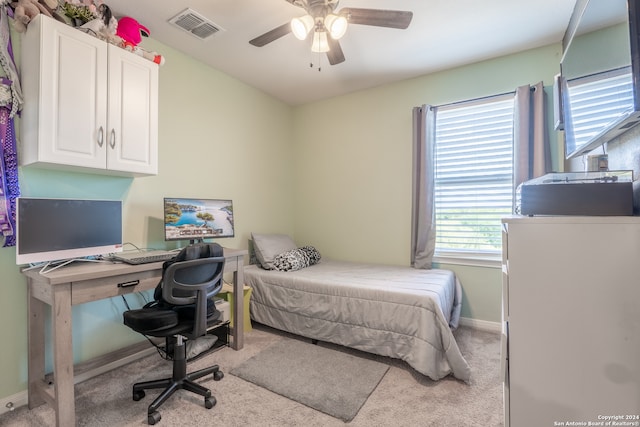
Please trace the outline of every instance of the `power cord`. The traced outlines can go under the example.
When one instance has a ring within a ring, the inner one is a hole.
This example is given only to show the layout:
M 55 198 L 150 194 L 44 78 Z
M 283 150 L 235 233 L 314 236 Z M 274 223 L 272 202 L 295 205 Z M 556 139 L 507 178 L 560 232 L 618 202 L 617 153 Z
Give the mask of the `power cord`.
M 165 360 L 172 360 L 169 354 L 166 350 L 166 348 L 161 346 L 152 340 L 152 338 L 146 335 L 142 334 L 156 349 L 161 358 Z M 125 295 L 121 295 L 121 297 L 128 311 L 132 309 L 131 308 L 128 303 L 126 299 Z M 139 292 L 138 295 L 142 298 L 145 303 L 144 306 L 147 306 L 149 303 L 144 294 Z

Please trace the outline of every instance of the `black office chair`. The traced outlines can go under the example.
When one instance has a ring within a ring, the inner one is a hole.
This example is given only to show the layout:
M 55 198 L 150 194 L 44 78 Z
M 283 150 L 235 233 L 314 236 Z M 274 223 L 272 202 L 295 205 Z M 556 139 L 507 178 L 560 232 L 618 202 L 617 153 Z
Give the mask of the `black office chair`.
M 146 389 L 164 388 L 163 392 L 148 406 L 148 424 L 153 425 L 160 421 L 161 416 L 157 409 L 179 388 L 204 396 L 204 406 L 210 410 L 217 402 L 211 391 L 194 381 L 211 373 L 216 381 L 222 379 L 224 375 L 216 365 L 191 373 L 186 372 L 187 357 L 185 340 L 194 340 L 205 335 L 209 326 L 219 323 L 220 312 L 216 310 L 213 298 L 221 289 L 224 260 L 221 247 L 217 244 L 206 244 L 202 243 L 187 246 L 173 259 L 164 263 L 162 279 L 154 295 L 155 301 L 140 309 L 124 311 L 123 316 L 125 325 L 146 336 L 165 338 L 167 355 L 173 359 L 173 376 L 168 378 L 138 383 L 133 385 L 133 400 L 138 401 L 144 397 Z

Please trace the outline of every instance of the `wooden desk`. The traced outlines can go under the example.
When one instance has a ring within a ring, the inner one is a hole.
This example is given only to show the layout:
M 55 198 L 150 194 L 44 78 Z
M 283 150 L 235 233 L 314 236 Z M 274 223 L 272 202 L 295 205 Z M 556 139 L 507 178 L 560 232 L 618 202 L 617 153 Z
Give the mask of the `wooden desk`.
M 161 278 L 162 270 L 162 262 L 139 265 L 132 265 L 117 263 L 81 263 L 74 264 L 41 275 L 37 270 L 23 270 L 28 282 L 28 405 L 30 409 L 47 402 L 55 408 L 57 425 L 62 427 L 75 426 L 74 372 L 72 338 L 72 305 L 80 304 L 88 302 L 155 288 Z M 225 273 L 233 273 L 233 284 L 236 295 L 243 295 L 243 259 L 248 251 L 225 248 Z M 45 381 L 45 305 L 51 305 L 51 315 L 53 358 L 53 387 L 48 387 Z M 234 298 L 235 323 L 232 332 L 232 340 L 231 347 L 239 351 L 244 345 L 243 298 Z

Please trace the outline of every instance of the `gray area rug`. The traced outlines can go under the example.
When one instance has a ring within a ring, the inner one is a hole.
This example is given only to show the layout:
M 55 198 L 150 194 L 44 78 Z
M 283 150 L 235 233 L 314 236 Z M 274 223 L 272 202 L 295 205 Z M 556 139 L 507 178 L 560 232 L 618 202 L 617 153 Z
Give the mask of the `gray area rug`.
M 293 400 L 347 422 L 353 419 L 389 369 L 389 365 L 300 341 L 286 339 L 272 345 L 233 369 L 231 374 Z

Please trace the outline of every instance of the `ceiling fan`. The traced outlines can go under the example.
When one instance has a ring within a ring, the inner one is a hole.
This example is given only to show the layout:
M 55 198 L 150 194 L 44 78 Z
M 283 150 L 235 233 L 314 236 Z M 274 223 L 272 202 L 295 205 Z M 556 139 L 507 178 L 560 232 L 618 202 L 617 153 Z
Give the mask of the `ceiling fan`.
M 249 41 L 249 43 L 257 47 L 262 47 L 292 32 L 298 39 L 303 40 L 312 33 L 311 51 L 316 52 L 326 52 L 330 65 L 336 65 L 346 60 L 338 40 L 344 35 L 349 24 L 356 24 L 401 29 L 407 29 L 412 19 L 413 13 L 408 11 L 356 8 L 350 8 L 346 7 L 336 12 L 339 0 L 284 0 L 294 5 L 302 8 L 308 13 L 301 17 L 296 18 Z

